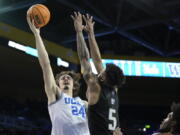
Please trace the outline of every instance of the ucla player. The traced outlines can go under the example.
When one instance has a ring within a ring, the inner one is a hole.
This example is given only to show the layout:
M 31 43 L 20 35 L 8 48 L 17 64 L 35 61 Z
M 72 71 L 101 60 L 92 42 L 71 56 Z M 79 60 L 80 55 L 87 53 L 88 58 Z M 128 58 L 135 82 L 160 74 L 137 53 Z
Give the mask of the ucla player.
M 120 125 L 119 126 L 118 108 L 119 107 L 117 91 L 118 89 L 124 81 L 124 78 L 122 70 L 120 68 L 113 64 L 108 64 L 105 70 L 104 67 L 103 69 L 101 58 L 97 44 L 95 40 L 95 38 L 93 28 L 94 22 L 92 22 L 92 17 L 87 16 L 85 17 L 84 15 L 84 20 L 86 21 L 86 25 L 85 27 L 82 23 L 82 15 L 78 12 L 77 14 L 75 11 L 74 16 L 71 16 L 74 21 L 74 25 L 76 33 L 77 41 L 77 48 L 80 61 L 82 69 L 84 70 L 83 75 L 88 87 L 87 90 L 87 97 L 89 106 L 88 109 L 88 114 L 89 126 L 91 135 L 121 135 L 120 129 L 118 128 Z M 91 52 L 92 57 L 98 72 L 98 77 L 95 76 L 92 72 L 92 71 L 89 60 L 90 56 L 89 57 L 89 52 L 84 39 L 82 31 L 86 30 L 88 33 Z
M 52 69 L 50 65 L 50 61 L 42 40 L 40 34 L 40 30 L 35 27 L 34 25 L 34 21 L 31 22 L 29 17 L 27 17 L 27 19 L 29 26 L 35 37 L 37 52 L 38 50 L 38 56 L 39 62 L 43 72 L 43 76 L 44 80 L 45 90 L 48 100 L 48 108 L 50 117 L 52 124 L 52 135 L 90 135 L 85 110 L 85 105 L 83 101 L 79 98 L 73 98 L 73 91 L 77 92 L 77 90 L 76 86 L 78 86 L 77 81 L 78 80 L 76 74 L 72 72 L 68 71 L 69 72 L 63 72 L 57 75 L 56 80 L 55 82 L 55 80 Z

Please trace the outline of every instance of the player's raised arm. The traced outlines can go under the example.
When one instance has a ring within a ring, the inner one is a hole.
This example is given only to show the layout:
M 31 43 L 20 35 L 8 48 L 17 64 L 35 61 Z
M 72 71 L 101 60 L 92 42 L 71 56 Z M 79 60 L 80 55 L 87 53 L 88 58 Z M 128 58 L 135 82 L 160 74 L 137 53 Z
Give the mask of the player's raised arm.
M 100 91 L 100 87 L 94 75 L 93 75 L 89 60 L 90 56 L 89 57 L 89 52 L 84 39 L 82 31 L 83 31 L 84 27 L 82 24 L 82 15 L 78 12 L 77 14 L 75 11 L 74 16 L 71 16 L 74 21 L 74 26 L 76 31 L 77 43 L 77 49 L 79 58 L 81 65 L 82 69 L 83 67 L 84 73 L 83 71 L 83 76 L 87 84 L 88 88 L 87 93 L 88 103 L 91 104 L 95 104 L 98 100 Z
M 44 44 L 40 35 L 40 29 L 36 28 L 34 24 L 34 20 L 31 21 L 29 16 L 27 16 L 27 21 L 32 32 L 33 32 L 35 38 L 37 53 L 38 51 L 38 59 L 43 72 L 43 75 L 45 87 L 45 91 L 47 95 L 48 99 L 48 104 L 49 104 L 56 100 L 55 99 L 57 89 L 57 85 L 56 85 L 52 69 L 50 65 L 50 61 L 46 50 Z
M 93 17 L 88 15 L 87 13 L 85 17 L 85 15 L 83 15 L 83 19 L 85 20 L 86 24 L 85 29 L 84 27 L 85 30 L 88 34 L 88 38 L 90 49 L 91 56 L 94 64 L 98 73 L 102 72 L 103 68 L 102 64 L 101 55 L 99 50 L 98 45 L 95 38 L 94 30 L 94 26 L 95 22 L 93 21 Z

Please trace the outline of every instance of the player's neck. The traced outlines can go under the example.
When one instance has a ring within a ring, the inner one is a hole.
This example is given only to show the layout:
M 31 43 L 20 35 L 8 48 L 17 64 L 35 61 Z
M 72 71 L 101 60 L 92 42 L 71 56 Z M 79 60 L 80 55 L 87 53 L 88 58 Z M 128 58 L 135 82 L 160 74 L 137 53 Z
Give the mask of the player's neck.
M 68 89 L 64 90 L 63 91 L 63 92 L 71 97 L 73 97 L 73 95 L 72 90 Z

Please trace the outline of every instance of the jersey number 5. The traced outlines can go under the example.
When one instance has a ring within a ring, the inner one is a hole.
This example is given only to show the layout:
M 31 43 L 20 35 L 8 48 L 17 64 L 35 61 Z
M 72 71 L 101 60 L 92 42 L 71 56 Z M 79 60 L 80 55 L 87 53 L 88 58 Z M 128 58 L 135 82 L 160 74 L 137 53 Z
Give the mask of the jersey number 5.
M 117 121 L 115 116 L 113 115 L 116 114 L 116 110 L 111 108 L 109 110 L 109 114 L 108 118 L 111 122 L 112 120 L 112 122 L 108 124 L 108 129 L 111 130 L 115 130 L 115 129 L 117 125 Z

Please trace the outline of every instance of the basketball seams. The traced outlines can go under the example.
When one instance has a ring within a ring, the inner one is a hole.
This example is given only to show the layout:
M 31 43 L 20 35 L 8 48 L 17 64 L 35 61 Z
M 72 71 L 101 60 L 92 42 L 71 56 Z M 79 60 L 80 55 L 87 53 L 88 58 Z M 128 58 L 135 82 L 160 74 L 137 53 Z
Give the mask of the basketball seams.
M 50 20 L 50 14 L 49 10 L 46 6 L 41 4 L 36 4 L 40 7 L 44 9 L 43 10 L 49 15 L 46 16 L 49 16 L 49 17 L 47 21 L 48 22 Z
M 42 13 L 41 14 L 41 10 L 38 9 L 40 8 L 35 7 L 35 8 L 38 12 L 39 13 L 42 20 L 43 25 L 47 24 L 46 23 L 44 19 L 44 17 Z

